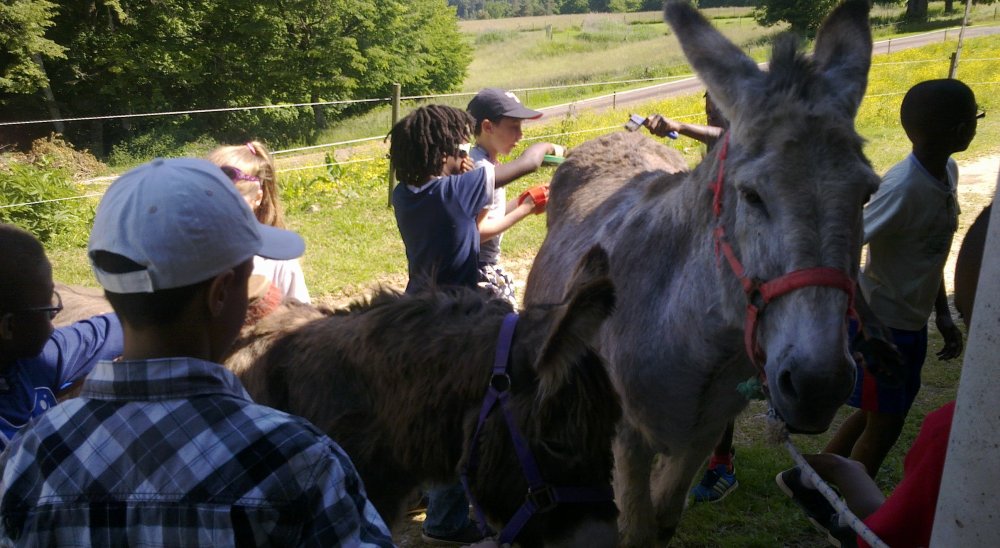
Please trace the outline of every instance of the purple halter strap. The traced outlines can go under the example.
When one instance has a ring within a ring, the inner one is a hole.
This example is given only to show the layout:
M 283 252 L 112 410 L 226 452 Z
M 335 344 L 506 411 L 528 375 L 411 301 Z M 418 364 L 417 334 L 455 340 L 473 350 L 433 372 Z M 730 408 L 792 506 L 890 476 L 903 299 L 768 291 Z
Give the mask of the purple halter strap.
M 499 534 L 498 541 L 501 545 L 510 545 L 534 514 L 551 510 L 559 503 L 581 503 L 613 501 L 613 492 L 610 485 L 599 487 L 554 487 L 545 482 L 528 445 L 520 432 L 509 405 L 511 381 L 508 372 L 509 358 L 513 336 L 518 319 L 516 312 L 505 315 L 500 331 L 492 373 L 470 446 L 469 458 L 461 473 L 461 480 L 467 496 L 475 511 L 482 533 L 487 534 L 485 514 L 469 489 L 469 476 L 478 464 L 478 439 L 486 418 L 498 403 L 505 419 L 513 445 L 528 485 L 525 501 Z

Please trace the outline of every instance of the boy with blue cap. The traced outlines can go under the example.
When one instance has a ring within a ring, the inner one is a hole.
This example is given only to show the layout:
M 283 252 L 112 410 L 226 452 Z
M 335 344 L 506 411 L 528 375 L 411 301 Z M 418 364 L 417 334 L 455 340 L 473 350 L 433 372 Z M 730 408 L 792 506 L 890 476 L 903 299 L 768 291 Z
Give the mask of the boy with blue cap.
M 88 252 L 96 276 L 121 321 L 125 346 L 120 360 L 99 362 L 84 384 L 81 397 L 54 408 L 27 427 L 0 458 L 0 518 L 2 538 L 18 545 L 181 545 L 392 546 L 388 529 L 369 501 L 351 461 L 339 447 L 307 421 L 252 402 L 236 377 L 219 364 L 240 330 L 247 309 L 247 284 L 255 255 L 280 260 L 296 258 L 305 250 L 303 240 L 295 233 L 259 224 L 225 173 L 205 160 L 177 159 L 149 162 L 121 176 L 108 190 L 98 207 Z

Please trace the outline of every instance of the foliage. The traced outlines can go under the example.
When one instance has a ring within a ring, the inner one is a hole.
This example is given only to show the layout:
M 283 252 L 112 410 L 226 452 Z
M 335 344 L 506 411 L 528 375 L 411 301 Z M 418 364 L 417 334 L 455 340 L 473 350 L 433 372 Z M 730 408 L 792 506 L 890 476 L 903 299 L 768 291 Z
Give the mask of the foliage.
M 42 57 L 53 59 L 65 57 L 64 48 L 45 37 L 46 30 L 53 25 L 52 18 L 56 5 L 48 0 L 9 0 L 0 5 L 0 92 L 19 93 L 32 93 L 44 87 L 47 83 Z
M 119 170 L 123 170 L 157 157 L 173 157 L 184 156 L 205 157 L 212 150 L 218 146 L 219 142 L 206 135 L 194 135 L 182 128 L 178 129 L 174 127 L 151 128 L 153 129 L 139 133 L 137 137 L 119 143 L 114 146 L 108 156 L 108 164 Z
M 781 22 L 787 22 L 790 26 L 792 31 L 802 36 L 813 36 L 824 18 L 838 2 L 838 0 L 761 0 L 754 10 L 754 16 L 759 23 L 764 26 L 771 26 Z
M 66 50 L 66 59 L 52 59 L 46 66 L 48 79 L 63 117 L 269 104 L 317 102 L 388 95 L 392 82 L 400 82 L 409 93 L 420 94 L 450 91 L 462 81 L 471 56 L 460 35 L 453 10 L 442 0 L 271 0 L 249 3 L 238 0 L 96 0 L 87 3 L 63 2 L 57 12 L 49 12 L 47 37 Z M 308 139 L 317 128 L 322 128 L 328 116 L 340 113 L 341 107 L 317 107 L 309 109 L 276 109 L 185 118 L 186 131 L 228 140 L 252 137 L 275 140 Z M 106 142 L 117 143 L 136 131 L 147 131 L 177 123 L 154 119 L 139 124 L 117 122 L 79 124 L 67 129 L 67 137 L 78 143 L 85 141 L 101 155 Z M 30 113 L 41 115 L 44 103 L 37 94 L 17 96 L 8 93 L 0 96 Z
M 32 161 L 17 161 L 9 158 L 0 169 L 0 196 L 5 207 L 0 208 L 0 222 L 11 223 L 31 232 L 47 245 L 64 245 L 86 241 L 94 213 L 93 202 L 84 198 L 72 180 L 69 170 L 64 167 L 57 167 L 51 156 L 36 156 Z

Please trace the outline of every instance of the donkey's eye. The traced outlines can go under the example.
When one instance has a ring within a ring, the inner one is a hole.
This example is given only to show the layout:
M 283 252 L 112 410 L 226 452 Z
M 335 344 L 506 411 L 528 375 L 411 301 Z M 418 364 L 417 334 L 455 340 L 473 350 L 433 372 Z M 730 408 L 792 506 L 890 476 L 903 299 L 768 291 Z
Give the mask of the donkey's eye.
M 755 191 L 751 189 L 747 188 L 741 188 L 740 190 L 743 200 L 749 204 L 752 205 L 758 206 L 762 204 L 762 200 L 759 194 Z

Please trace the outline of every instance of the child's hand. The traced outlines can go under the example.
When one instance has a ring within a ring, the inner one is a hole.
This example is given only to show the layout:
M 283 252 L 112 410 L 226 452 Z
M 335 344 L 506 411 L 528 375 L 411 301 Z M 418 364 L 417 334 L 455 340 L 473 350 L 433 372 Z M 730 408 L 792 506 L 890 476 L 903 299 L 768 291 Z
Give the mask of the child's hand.
M 669 133 L 674 132 L 676 133 L 680 131 L 681 127 L 680 123 L 657 114 L 649 116 L 644 123 L 651 133 L 659 137 L 666 137 Z
M 532 214 L 539 214 L 544 212 L 547 204 L 549 188 L 548 185 L 541 185 L 541 186 L 530 188 L 520 195 L 518 201 L 519 205 L 526 203 L 532 204 Z
M 938 315 L 936 319 L 936 325 L 944 340 L 944 345 L 941 350 L 937 352 L 937 358 L 944 361 L 947 361 L 960 356 L 963 348 L 963 338 L 961 330 L 955 325 L 950 315 Z
M 876 334 L 867 332 L 867 328 L 863 328 L 856 336 L 851 345 L 853 356 L 856 362 L 865 367 L 884 385 L 898 387 L 905 383 L 909 373 L 906 367 L 902 356 L 896 347 L 891 341 L 891 336 L 888 332 L 883 330 Z
M 467 156 L 462 157 L 462 161 L 459 173 L 465 173 L 470 171 L 474 169 L 474 164 L 472 159 Z

